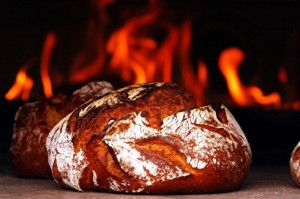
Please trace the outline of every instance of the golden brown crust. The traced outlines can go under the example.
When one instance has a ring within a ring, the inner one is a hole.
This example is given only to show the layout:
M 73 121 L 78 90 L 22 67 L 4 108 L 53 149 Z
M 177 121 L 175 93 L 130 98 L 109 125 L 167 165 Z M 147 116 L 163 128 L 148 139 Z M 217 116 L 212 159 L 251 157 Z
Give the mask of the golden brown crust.
M 27 103 L 20 107 L 15 116 L 14 126 L 12 140 L 10 150 L 12 164 L 16 170 L 18 175 L 22 177 L 34 177 L 47 178 L 52 177 L 51 170 L 48 163 L 48 156 L 45 144 L 47 136 L 54 125 L 55 125 L 64 117 L 78 106 L 84 103 L 88 100 L 92 98 L 112 90 L 112 86 L 106 82 L 90 82 L 90 83 L 77 90 L 70 96 L 68 96 L 61 94 L 56 95 L 48 99 L 42 101 Z
M 62 118 L 68 113 L 68 103 L 66 103 L 67 96 L 63 95 L 58 95 L 42 102 L 37 102 L 27 103 L 19 108 L 15 117 L 14 127 L 12 140 L 10 149 L 11 159 L 12 163 L 18 174 L 22 177 L 42 177 L 47 178 L 51 177 L 51 171 L 48 164 L 48 160 L 47 151 L 45 147 L 46 139 L 52 127 Z
M 300 141 L 296 146 L 291 154 L 290 161 L 290 169 L 291 175 L 295 183 L 299 186 L 300 186 Z
M 80 191 L 91 190 L 103 190 L 112 192 L 165 194 L 172 193 L 202 193 L 228 191 L 235 190 L 244 182 L 251 165 L 251 150 L 246 138 L 239 126 L 227 108 L 223 106 L 216 107 L 206 106 L 197 108 L 195 99 L 189 94 L 174 84 L 168 83 L 151 83 L 126 87 L 97 98 L 81 106 L 62 120 L 52 129 L 47 139 L 47 147 L 49 155 L 49 164 L 53 171 L 53 176 L 62 184 Z
M 147 178 L 140 178 L 147 182 L 141 185 L 143 193 L 194 193 L 230 191 L 239 187 L 245 179 L 250 168 L 251 162 L 251 152 L 248 143 L 238 127 L 232 127 L 237 124 L 235 122 L 226 108 L 222 107 L 223 111 L 219 111 L 215 112 L 210 106 L 180 112 L 164 120 L 162 130 L 156 133 L 152 132 L 150 138 L 140 136 L 127 130 L 133 129 L 138 125 L 134 125 L 121 133 L 119 133 L 112 129 L 112 133 L 108 132 L 104 140 L 109 146 L 113 148 L 122 169 L 130 173 L 131 179 L 121 179 L 131 183 L 133 176 L 137 176 L 137 171 L 132 172 L 131 169 L 134 164 L 137 168 L 141 159 L 147 162 L 146 166 L 151 165 L 155 168 L 155 165 L 163 166 L 168 165 L 168 173 L 163 171 L 147 169 L 150 173 Z M 123 158 L 129 155 L 124 152 L 129 147 L 130 149 L 129 154 L 134 154 L 138 151 L 140 157 L 136 159 L 137 163 Z M 117 191 L 126 191 L 128 187 L 116 187 L 110 186 Z M 124 124 L 115 122 L 116 127 Z M 138 120 L 132 120 L 138 118 L 134 116 L 131 121 L 140 121 Z M 226 119 L 219 120 L 220 117 L 226 117 Z M 119 180 L 119 184 L 125 183 Z M 178 168 L 182 171 L 178 173 Z M 227 120 L 226 124 L 222 123 Z M 222 114 L 217 117 L 221 112 Z
M 75 151 L 85 147 L 93 135 L 101 136 L 100 132 L 104 131 L 109 121 L 118 119 L 131 112 L 139 112 L 143 111 L 148 113 L 149 120 L 151 120 L 151 124 L 156 128 L 160 127 L 162 118 L 184 109 L 192 108 L 196 106 L 196 102 L 194 98 L 191 94 L 187 93 L 181 88 L 174 84 L 151 83 L 147 84 L 131 86 L 115 91 L 109 93 L 94 100 L 95 103 L 83 105 L 70 116 L 69 131 L 76 132 L 73 139 L 75 147 Z M 85 114 L 86 110 L 90 110 L 93 109 L 92 113 Z

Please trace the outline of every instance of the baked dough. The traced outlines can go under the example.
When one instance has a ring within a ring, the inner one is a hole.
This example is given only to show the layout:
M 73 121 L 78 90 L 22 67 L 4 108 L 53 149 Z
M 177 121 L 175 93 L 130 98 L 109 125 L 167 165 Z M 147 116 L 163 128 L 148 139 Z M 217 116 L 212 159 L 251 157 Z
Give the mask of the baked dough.
M 291 175 L 295 183 L 299 186 L 300 186 L 300 141 L 295 147 L 291 154 L 290 161 L 290 169 Z
M 17 173 L 20 177 L 35 178 L 51 178 L 52 174 L 48 162 L 48 156 L 45 144 L 49 132 L 60 120 L 77 107 L 92 98 L 106 93 L 112 90 L 112 85 L 107 82 L 102 82 L 94 81 L 89 83 L 77 90 L 70 96 L 62 94 L 58 94 L 48 99 L 40 101 L 26 103 L 19 108 L 15 116 L 10 153 L 12 163 Z
M 197 107 L 195 99 L 188 93 L 176 85 L 169 83 L 149 83 L 125 87 L 119 90 L 113 91 L 92 100 L 79 107 L 59 122 L 50 132 L 46 144 L 49 156 L 49 163 L 54 179 L 60 184 L 81 191 L 91 190 L 124 193 L 170 194 L 179 193 L 206 193 L 230 191 L 235 190 L 240 187 L 246 178 L 252 162 L 251 148 L 242 130 L 228 109 L 222 105 Z

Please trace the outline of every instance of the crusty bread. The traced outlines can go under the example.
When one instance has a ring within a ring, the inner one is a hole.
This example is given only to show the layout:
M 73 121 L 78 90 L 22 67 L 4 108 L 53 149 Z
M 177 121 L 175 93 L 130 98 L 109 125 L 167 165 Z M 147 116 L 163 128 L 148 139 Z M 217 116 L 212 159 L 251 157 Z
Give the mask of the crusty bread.
M 63 117 L 68 114 L 68 104 L 66 103 L 67 95 L 56 95 L 50 99 L 40 102 L 35 102 L 27 103 L 20 107 L 15 116 L 15 119 L 11 144 L 10 148 L 11 160 L 13 165 L 19 176 L 24 177 L 43 177 L 47 178 L 51 177 L 51 171 L 47 162 L 48 158 L 46 149 L 45 148 L 46 139 L 51 128 Z
M 46 144 L 49 156 L 49 163 L 54 178 L 58 183 L 80 191 L 94 190 L 124 193 L 169 194 L 174 193 L 207 193 L 236 190 L 243 183 L 250 168 L 252 159 L 250 147 L 244 134 L 236 121 L 227 108 L 222 105 L 214 107 L 210 106 L 197 107 L 195 98 L 173 83 L 149 83 L 139 85 L 129 86 L 94 99 L 76 109 L 57 124 L 50 132 Z
M 291 154 L 290 161 L 290 169 L 291 175 L 295 183 L 299 186 L 300 186 L 300 141 L 295 147 Z
M 10 148 L 11 160 L 13 165 L 19 176 L 24 177 L 35 177 L 48 178 L 52 177 L 51 171 L 48 162 L 48 156 L 45 144 L 48 134 L 53 127 L 55 125 L 64 117 L 78 106 L 90 99 L 99 95 L 101 95 L 112 90 L 111 84 L 104 82 L 98 82 L 94 81 L 77 90 L 70 96 L 62 94 L 58 94 L 50 98 L 41 101 L 26 103 L 19 108 L 15 116 L 12 140 Z

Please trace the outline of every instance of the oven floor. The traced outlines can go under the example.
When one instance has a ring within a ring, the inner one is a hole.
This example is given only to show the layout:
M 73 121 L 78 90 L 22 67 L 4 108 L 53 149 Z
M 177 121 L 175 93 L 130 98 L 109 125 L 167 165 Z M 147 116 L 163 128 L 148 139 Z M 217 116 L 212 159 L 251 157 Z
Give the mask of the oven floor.
M 300 198 L 300 189 L 294 184 L 290 175 L 288 165 L 284 166 L 285 165 L 275 166 L 277 165 L 269 166 L 264 165 L 260 166 L 254 165 L 245 183 L 241 188 L 242 189 L 233 192 L 216 194 L 177 195 L 167 195 L 161 196 L 157 195 L 153 196 L 139 195 L 117 194 L 93 192 L 87 192 L 83 193 L 66 189 L 57 184 L 51 179 L 22 179 L 17 177 L 9 163 L 7 155 L 0 154 L 1 155 L 0 170 L 0 197 L 1 199 L 42 198 L 48 199 L 67 198 L 79 199 L 86 198 L 91 199 L 95 198 L 99 199 L 104 198 L 116 199 L 149 198 L 157 199 L 160 198 L 187 198 L 191 199 L 196 198 L 215 198 L 224 199 L 231 198 L 229 199 L 238 198 L 256 198 L 254 199 L 262 198 L 266 199 L 279 198 Z

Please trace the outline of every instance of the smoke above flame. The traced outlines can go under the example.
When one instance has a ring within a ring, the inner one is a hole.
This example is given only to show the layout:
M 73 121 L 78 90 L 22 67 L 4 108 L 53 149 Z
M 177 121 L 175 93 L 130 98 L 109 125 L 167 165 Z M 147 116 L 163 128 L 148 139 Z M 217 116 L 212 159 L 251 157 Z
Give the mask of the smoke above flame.
M 175 82 L 181 85 L 191 92 L 196 96 L 199 105 L 210 103 L 207 98 L 207 92 L 209 88 L 209 80 L 211 77 L 205 60 L 201 59 L 194 61 L 191 60 L 192 33 L 192 25 L 193 21 L 186 19 L 181 23 L 173 23 L 163 18 L 164 13 L 160 6 L 159 1 L 151 0 L 148 5 L 148 9 L 143 13 L 137 16 L 130 17 L 121 25 L 113 31 L 108 31 L 108 27 L 110 22 L 106 7 L 111 4 L 115 3 L 115 1 L 91 1 L 91 4 L 96 7 L 99 11 L 96 17 L 88 19 L 87 24 L 87 31 L 86 46 L 73 59 L 69 67 L 69 73 L 65 79 L 66 83 L 73 84 L 82 83 L 97 79 L 105 80 L 106 75 L 110 75 L 117 76 L 120 80 L 126 84 L 136 84 L 156 81 L 171 82 Z M 241 48 L 234 46 L 222 50 L 219 56 L 218 64 L 219 70 L 225 80 L 227 88 L 232 100 L 237 106 L 246 107 L 256 106 L 267 107 L 271 107 L 277 109 L 282 108 L 282 100 L 279 92 L 274 92 L 267 94 L 257 85 L 246 86 L 239 75 L 239 68 L 247 56 Z M 53 93 L 51 78 L 55 75 L 51 74 L 53 52 L 58 41 L 58 36 L 53 32 L 49 32 L 45 38 L 40 60 L 40 76 L 43 86 L 43 92 L 45 97 L 51 97 Z M 35 81 L 25 73 L 31 68 L 25 65 L 21 67 L 16 76 L 16 80 L 14 84 L 5 95 L 6 100 L 13 100 L 20 99 L 26 101 L 30 98 L 30 93 Z M 287 75 L 282 68 L 279 75 L 279 80 L 283 85 L 287 80 Z M 299 109 L 299 102 L 295 102 L 292 108 Z

